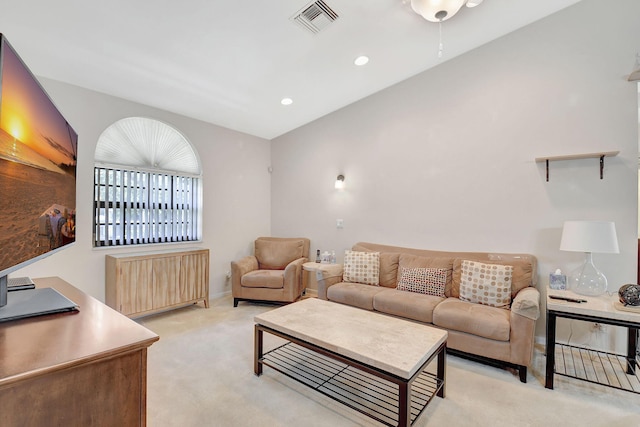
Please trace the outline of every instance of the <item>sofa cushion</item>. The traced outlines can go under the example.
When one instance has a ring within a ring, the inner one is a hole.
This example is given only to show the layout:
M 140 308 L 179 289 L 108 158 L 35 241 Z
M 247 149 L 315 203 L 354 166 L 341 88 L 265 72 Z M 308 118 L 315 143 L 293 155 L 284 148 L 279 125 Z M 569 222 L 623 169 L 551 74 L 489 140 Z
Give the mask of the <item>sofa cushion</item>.
M 379 286 L 380 252 L 361 252 L 346 250 L 344 258 L 344 265 L 343 280 L 347 282 L 359 283 Z
M 284 270 L 255 270 L 245 274 L 241 278 L 241 287 L 258 288 L 280 289 L 284 287 Z
M 447 277 L 445 285 L 445 295 L 450 297 L 452 274 L 453 258 L 431 258 L 401 253 L 399 257 L 398 272 L 397 282 L 400 282 L 402 268 L 441 268 L 446 270 Z
M 304 245 L 304 240 L 296 240 L 278 241 L 257 239 L 255 242 L 255 257 L 257 258 L 260 269 L 271 270 L 283 270 L 290 262 L 303 257 Z
M 488 264 L 475 261 L 463 260 L 461 266 L 460 299 L 464 301 L 486 305 L 500 308 L 509 309 L 511 301 L 511 280 L 513 267 L 506 265 Z
M 374 308 L 373 299 L 376 294 L 387 289 L 377 286 L 368 285 L 357 283 L 342 282 L 331 286 L 327 289 L 327 300 L 345 304 L 369 310 L 373 310 Z
M 520 290 L 532 285 L 535 274 L 533 270 L 531 258 L 522 257 L 519 259 L 510 259 L 503 261 L 498 259 L 494 260 L 479 260 L 479 261 L 487 264 L 508 265 L 513 267 L 511 285 L 511 296 L 513 299 Z M 455 297 L 459 297 L 459 292 L 461 276 L 462 260 L 478 260 L 471 257 L 466 258 L 457 258 L 453 260 L 452 292 L 450 296 Z
M 427 323 L 432 323 L 434 309 L 444 298 L 431 295 L 421 294 L 393 289 L 388 289 L 374 295 L 373 300 L 373 306 L 375 310 L 383 313 Z
M 399 260 L 399 253 L 380 253 L 380 262 L 379 285 L 383 287 L 391 288 L 395 288 L 397 284 L 397 276 Z
M 433 313 L 433 324 L 443 328 L 467 333 L 490 339 L 501 341 L 509 341 L 510 335 L 510 311 L 494 307 L 462 301 L 457 298 L 447 298 L 435 307 Z
M 425 268 L 410 268 L 402 267 L 401 270 L 400 280 L 398 282 L 397 289 L 403 291 L 432 295 L 444 298 L 444 294 L 447 276 L 447 269 Z

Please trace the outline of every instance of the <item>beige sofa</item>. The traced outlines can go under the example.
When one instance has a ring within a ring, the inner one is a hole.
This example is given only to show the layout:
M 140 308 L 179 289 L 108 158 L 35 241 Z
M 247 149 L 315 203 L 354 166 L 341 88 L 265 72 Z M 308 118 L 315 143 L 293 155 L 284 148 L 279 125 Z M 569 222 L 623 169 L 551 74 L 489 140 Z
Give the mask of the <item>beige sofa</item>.
M 334 274 L 328 273 L 318 283 L 318 294 L 319 298 L 430 324 L 449 331 L 447 349 L 463 356 L 489 363 L 498 363 L 518 370 L 521 382 L 526 382 L 527 368 L 531 364 L 534 340 L 535 323 L 539 315 L 539 292 L 535 287 L 537 280 L 537 261 L 533 255 L 471 252 L 448 252 L 414 249 L 360 242 L 351 249 L 358 252 L 379 252 L 379 285 L 375 285 L 343 281 L 343 272 L 334 270 Z M 464 264 L 465 272 L 469 271 L 469 261 L 492 264 L 511 266 L 511 292 L 509 304 L 502 308 L 460 299 L 461 281 L 465 282 L 463 288 L 463 298 L 469 295 L 469 280 L 461 277 Z M 396 289 L 402 273 L 425 268 L 437 268 L 442 273 L 446 272 L 446 283 L 443 297 Z

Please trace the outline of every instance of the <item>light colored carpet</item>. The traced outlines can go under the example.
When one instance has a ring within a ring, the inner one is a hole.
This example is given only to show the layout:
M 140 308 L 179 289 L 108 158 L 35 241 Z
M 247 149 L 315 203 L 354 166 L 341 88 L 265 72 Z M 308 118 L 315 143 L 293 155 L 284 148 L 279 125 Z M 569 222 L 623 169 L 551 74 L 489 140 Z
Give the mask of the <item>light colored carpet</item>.
M 152 427 L 175 426 L 310 426 L 375 426 L 380 424 L 266 367 L 261 378 L 253 374 L 253 317 L 277 306 L 242 303 L 235 309 L 229 296 L 211 301 L 211 308 L 205 309 L 201 304 L 141 319 L 138 322 L 160 335 L 160 339 L 148 351 L 148 425 Z M 563 426 L 608 426 L 615 427 L 640 426 L 640 395 L 557 376 L 555 390 L 544 389 L 544 356 L 541 348 L 537 348 L 534 357 L 535 361 L 526 384 L 522 384 L 513 372 L 450 356 L 447 360 L 446 399 L 434 398 L 414 426 Z M 277 345 L 278 339 L 265 333 L 265 347 Z

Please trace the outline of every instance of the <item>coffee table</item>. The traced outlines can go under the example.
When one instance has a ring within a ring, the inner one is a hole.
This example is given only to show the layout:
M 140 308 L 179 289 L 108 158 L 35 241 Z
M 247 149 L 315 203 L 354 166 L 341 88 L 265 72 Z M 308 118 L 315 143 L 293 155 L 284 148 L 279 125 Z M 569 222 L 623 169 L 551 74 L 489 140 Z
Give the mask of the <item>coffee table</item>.
M 433 327 L 319 299 L 310 298 L 255 316 L 254 373 L 260 377 L 265 365 L 387 425 L 409 426 L 416 420 L 434 396 L 445 397 L 445 372 L 447 332 Z M 263 332 L 283 338 L 287 343 L 265 353 L 263 349 Z M 430 373 L 427 368 L 437 358 L 436 373 Z

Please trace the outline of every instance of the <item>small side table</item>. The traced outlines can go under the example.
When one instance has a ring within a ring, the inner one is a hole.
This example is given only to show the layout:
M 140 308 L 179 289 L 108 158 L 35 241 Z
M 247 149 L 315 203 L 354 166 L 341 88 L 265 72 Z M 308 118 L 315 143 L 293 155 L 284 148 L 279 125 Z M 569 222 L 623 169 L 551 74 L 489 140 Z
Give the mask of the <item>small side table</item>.
M 546 369 L 546 376 L 545 387 L 553 390 L 554 382 L 554 374 L 561 375 L 632 392 L 640 394 L 640 374 L 637 357 L 638 331 L 640 327 L 640 313 L 618 310 L 615 306 L 618 297 L 605 295 L 596 297 L 578 295 L 570 291 L 548 290 L 547 299 Z M 558 317 L 625 327 L 628 328 L 627 355 L 620 355 L 567 344 L 558 345 L 560 351 L 556 355 L 556 321 Z M 549 298 L 549 295 L 561 296 L 586 300 L 587 302 L 578 303 Z
M 312 273 L 316 273 L 313 276 L 309 273 L 310 278 L 305 276 L 305 290 L 304 295 L 312 297 L 317 297 L 318 293 L 317 283 L 323 280 L 325 276 L 334 276 L 342 274 L 343 266 L 342 264 L 327 264 L 312 262 L 307 262 L 302 265 L 303 270 Z

